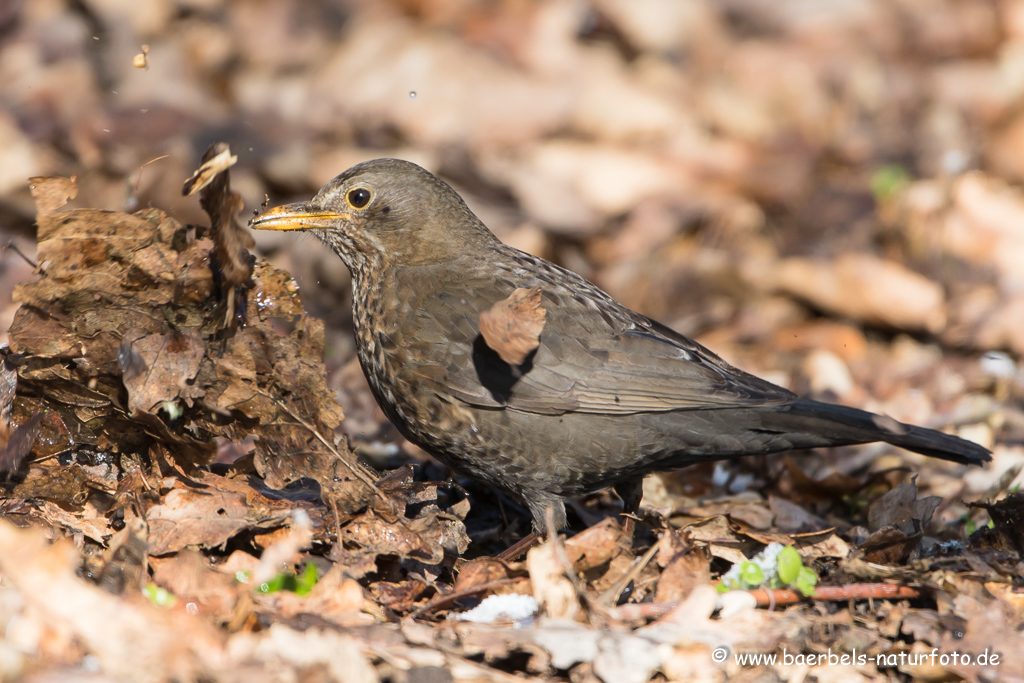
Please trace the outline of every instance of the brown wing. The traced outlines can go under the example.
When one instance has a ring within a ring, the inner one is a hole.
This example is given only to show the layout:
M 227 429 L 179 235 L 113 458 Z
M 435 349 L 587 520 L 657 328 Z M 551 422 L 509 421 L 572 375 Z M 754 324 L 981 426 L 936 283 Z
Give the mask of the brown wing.
M 544 262 L 542 271 L 520 269 L 503 277 L 485 279 L 462 273 L 445 279 L 443 286 L 425 295 L 442 300 L 442 305 L 432 305 L 429 317 L 410 312 L 417 319 L 404 343 L 422 346 L 403 370 L 408 380 L 430 383 L 438 395 L 478 406 L 550 414 L 573 412 L 616 414 L 783 404 L 796 400 L 791 392 L 732 367 L 700 345 L 662 325 L 622 307 L 584 279 Z M 485 345 L 478 329 L 478 314 L 517 288 L 542 287 L 542 304 L 548 312 L 539 347 L 522 366 L 510 367 Z

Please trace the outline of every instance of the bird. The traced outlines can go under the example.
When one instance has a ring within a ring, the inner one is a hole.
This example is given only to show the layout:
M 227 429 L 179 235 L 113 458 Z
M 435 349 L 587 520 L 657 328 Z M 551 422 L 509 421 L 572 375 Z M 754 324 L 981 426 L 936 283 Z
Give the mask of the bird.
M 455 471 L 501 491 L 523 504 L 533 517 L 533 536 L 566 528 L 565 498 L 611 488 L 621 497 L 626 513 L 639 510 L 644 475 L 699 463 L 791 450 L 879 442 L 957 463 L 979 465 L 991 459 L 988 449 L 958 437 L 854 408 L 809 399 L 739 369 L 684 335 L 623 305 L 576 273 L 502 243 L 446 182 L 411 161 L 377 159 L 355 165 L 328 182 L 311 200 L 274 207 L 249 221 L 254 229 L 308 231 L 332 249 L 352 273 L 353 322 L 358 360 L 377 403 L 403 436 Z M 481 331 L 481 314 L 519 291 L 538 291 L 545 318 L 535 346 L 524 359 L 505 359 Z

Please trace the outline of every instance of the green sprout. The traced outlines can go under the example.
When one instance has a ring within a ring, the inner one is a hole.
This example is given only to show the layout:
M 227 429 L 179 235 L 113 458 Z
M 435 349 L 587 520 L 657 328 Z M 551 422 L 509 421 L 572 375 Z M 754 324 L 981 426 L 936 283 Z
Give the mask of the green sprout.
M 155 583 L 150 582 L 145 587 L 142 592 L 150 601 L 155 606 L 166 608 L 170 608 L 174 606 L 177 600 L 175 596 L 166 589 L 156 585 Z
M 289 572 L 281 572 L 259 586 L 257 590 L 261 593 L 267 594 L 285 590 L 304 596 L 308 594 L 319 580 L 319 572 L 313 563 L 305 564 L 301 573 L 297 575 Z
M 977 523 L 966 513 L 961 516 L 961 520 L 965 527 L 965 531 L 967 538 L 974 534 L 977 530 Z
M 870 189 L 877 203 L 883 203 L 894 198 L 904 191 L 910 184 L 912 179 L 906 168 L 899 164 L 886 164 L 875 172 L 870 179 Z
M 752 559 L 735 564 L 723 577 L 717 588 L 718 592 L 723 593 L 732 590 L 749 590 L 755 588 L 771 588 L 792 587 L 804 596 L 813 597 L 818 578 L 812 567 L 804 565 L 801 557 L 794 547 L 773 543 Z

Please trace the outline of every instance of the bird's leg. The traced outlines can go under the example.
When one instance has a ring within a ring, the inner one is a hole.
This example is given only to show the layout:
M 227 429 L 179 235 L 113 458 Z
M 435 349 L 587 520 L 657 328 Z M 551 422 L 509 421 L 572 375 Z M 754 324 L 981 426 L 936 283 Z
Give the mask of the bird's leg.
M 563 500 L 559 497 L 547 495 L 541 497 L 535 497 L 525 496 L 525 502 L 533 517 L 533 531 L 529 534 L 498 555 L 497 558 L 506 561 L 515 560 L 539 542 L 550 527 L 556 533 L 567 526 L 566 512 Z M 550 506 L 550 516 L 547 510 Z
M 638 513 L 643 493 L 642 487 L 643 477 L 637 477 L 620 481 L 613 486 L 613 490 L 623 500 L 622 527 L 627 539 L 632 539 L 635 526 L 635 519 Z

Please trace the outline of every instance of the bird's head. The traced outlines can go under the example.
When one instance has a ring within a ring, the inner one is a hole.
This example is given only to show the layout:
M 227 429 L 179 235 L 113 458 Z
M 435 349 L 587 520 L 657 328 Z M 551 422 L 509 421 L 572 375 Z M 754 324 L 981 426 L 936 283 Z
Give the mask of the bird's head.
M 276 207 L 250 220 L 250 226 L 257 229 L 309 231 L 333 248 L 353 273 L 357 274 L 368 268 L 431 264 L 451 260 L 477 244 L 496 241 L 495 237 L 469 209 L 459 195 L 446 183 L 414 163 L 395 159 L 378 159 L 356 165 L 334 178 L 309 201 Z

